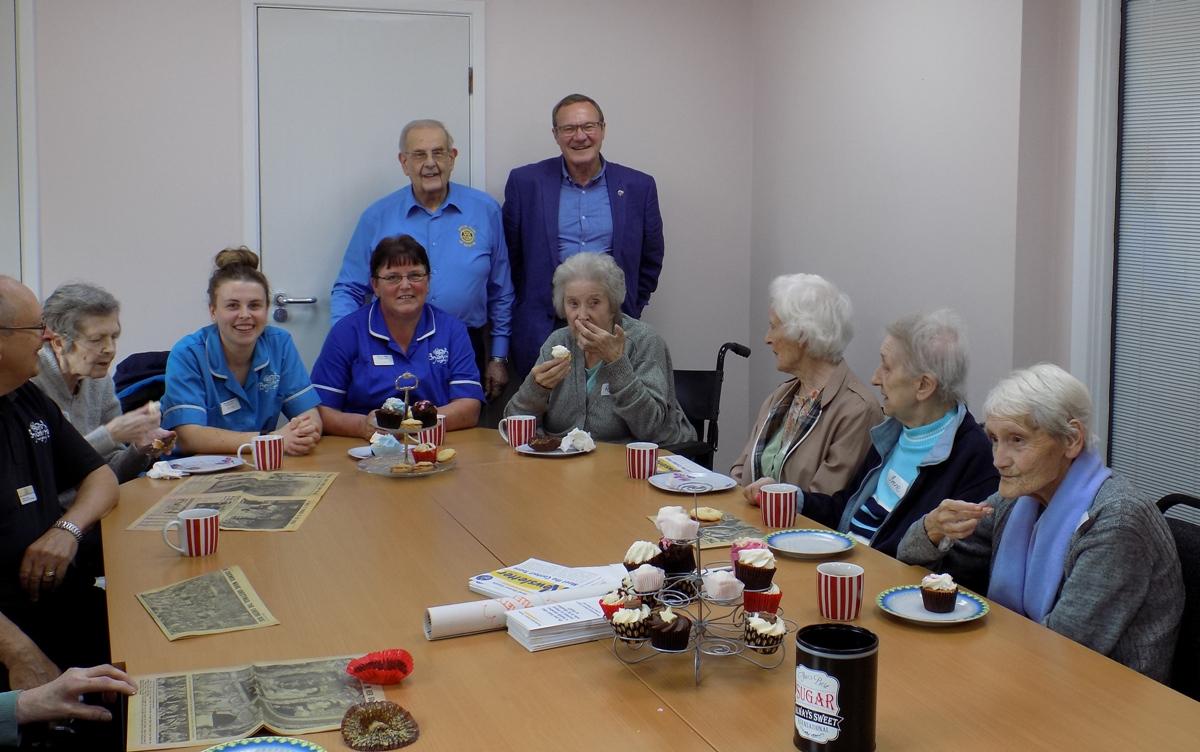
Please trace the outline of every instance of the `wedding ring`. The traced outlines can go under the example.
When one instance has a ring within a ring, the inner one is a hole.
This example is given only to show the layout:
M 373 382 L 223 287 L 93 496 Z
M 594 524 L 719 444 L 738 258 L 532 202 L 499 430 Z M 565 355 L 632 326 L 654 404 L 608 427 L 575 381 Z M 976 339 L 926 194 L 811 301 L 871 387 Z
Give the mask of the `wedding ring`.
M 56 575 L 55 571 L 51 570 L 47 570 L 43 575 L 43 579 L 53 579 Z

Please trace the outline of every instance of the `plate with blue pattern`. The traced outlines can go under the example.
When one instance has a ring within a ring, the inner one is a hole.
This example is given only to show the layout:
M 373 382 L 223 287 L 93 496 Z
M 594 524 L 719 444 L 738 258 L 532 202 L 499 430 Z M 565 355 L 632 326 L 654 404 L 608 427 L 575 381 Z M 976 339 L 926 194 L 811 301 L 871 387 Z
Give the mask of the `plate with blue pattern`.
M 654 487 L 667 492 L 686 494 L 696 494 L 725 491 L 737 487 L 737 482 L 730 477 L 718 473 L 705 471 L 707 472 L 678 472 L 662 473 L 650 476 L 647 481 Z
M 766 535 L 766 541 L 770 550 L 775 554 L 797 559 L 826 559 L 843 555 L 851 550 L 855 545 L 854 540 L 847 535 L 835 531 L 815 529 L 788 529 Z
M 325 748 L 308 741 L 288 737 L 270 736 L 268 737 L 256 737 L 227 742 L 209 748 L 203 751 L 205 752 L 326 752 Z
M 957 594 L 954 610 L 946 613 L 937 613 L 929 611 L 924 608 L 919 584 L 891 588 L 880 593 L 875 601 L 880 609 L 892 616 L 912 622 L 930 626 L 943 626 L 967 623 L 981 618 L 989 612 L 990 607 L 984 599 L 960 589 Z

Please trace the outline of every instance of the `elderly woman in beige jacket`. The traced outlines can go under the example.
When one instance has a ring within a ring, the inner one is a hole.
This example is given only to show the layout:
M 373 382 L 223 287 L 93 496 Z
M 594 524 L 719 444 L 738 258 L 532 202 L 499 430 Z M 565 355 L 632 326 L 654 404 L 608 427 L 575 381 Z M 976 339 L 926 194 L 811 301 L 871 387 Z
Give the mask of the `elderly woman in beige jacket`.
M 842 354 L 853 336 L 850 300 L 836 286 L 818 275 L 798 274 L 777 277 L 770 286 L 769 326 L 764 341 L 775 354 L 777 370 L 791 376 L 765 399 L 741 456 L 732 467 L 731 474 L 744 488 L 745 497 L 753 503 L 760 488 L 768 483 L 788 482 L 810 491 L 829 494 L 844 488 L 862 461 L 871 444 L 869 429 L 884 418 L 875 394 L 847 367 Z

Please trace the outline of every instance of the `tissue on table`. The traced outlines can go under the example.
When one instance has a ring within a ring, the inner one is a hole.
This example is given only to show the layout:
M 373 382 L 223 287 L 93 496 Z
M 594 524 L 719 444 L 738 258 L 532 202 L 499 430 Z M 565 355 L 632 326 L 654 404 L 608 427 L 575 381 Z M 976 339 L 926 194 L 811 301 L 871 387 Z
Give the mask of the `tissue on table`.
M 588 452 L 594 450 L 596 445 L 589 433 L 578 428 L 574 428 L 563 437 L 560 446 L 560 450 L 565 452 L 574 451 Z
M 159 461 L 154 463 L 150 470 L 145 474 L 152 479 L 179 479 L 189 474 L 184 471 L 172 467 L 167 461 Z

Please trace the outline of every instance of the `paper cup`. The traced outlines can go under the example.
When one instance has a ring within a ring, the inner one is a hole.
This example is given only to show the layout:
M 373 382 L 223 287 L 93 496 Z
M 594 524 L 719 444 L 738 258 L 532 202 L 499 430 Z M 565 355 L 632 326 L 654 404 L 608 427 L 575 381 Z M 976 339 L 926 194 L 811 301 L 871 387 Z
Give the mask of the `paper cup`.
M 445 437 L 445 424 L 446 416 L 438 413 L 436 425 L 421 430 L 419 435 L 420 443 L 428 443 L 439 447 L 444 443 Z
M 788 528 L 794 525 L 796 513 L 798 487 L 794 485 L 785 483 L 763 485 L 760 493 L 759 502 L 764 526 L 772 528 Z
M 817 591 L 819 611 L 824 618 L 836 621 L 850 621 L 858 618 L 861 607 L 864 583 L 864 569 L 856 564 L 841 562 L 825 562 L 817 566 Z
M 168 521 L 163 527 L 163 538 L 167 545 L 185 556 L 193 557 L 214 554 L 217 548 L 219 525 L 218 509 L 196 508 L 180 512 L 176 519 Z M 177 527 L 179 544 L 172 541 L 169 532 Z
M 643 480 L 651 476 L 654 472 L 657 460 L 657 453 L 658 445 L 650 442 L 634 442 L 626 445 L 626 466 L 628 478 Z
M 506 417 L 499 422 L 498 429 L 501 436 L 514 450 L 518 447 L 528 443 L 536 434 L 537 417 L 530 415 L 516 415 Z
M 243 450 L 250 449 L 252 453 L 251 464 L 255 469 L 265 471 L 279 470 L 282 466 L 283 452 L 283 437 L 279 435 L 261 435 L 255 437 L 250 443 L 242 444 L 237 451 L 237 457 L 241 458 Z

